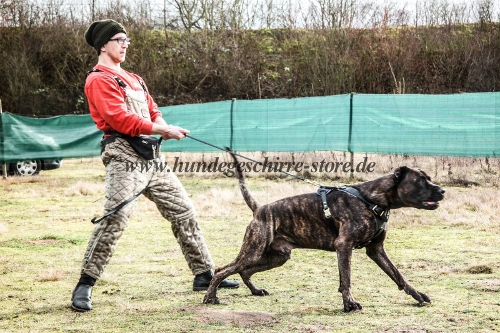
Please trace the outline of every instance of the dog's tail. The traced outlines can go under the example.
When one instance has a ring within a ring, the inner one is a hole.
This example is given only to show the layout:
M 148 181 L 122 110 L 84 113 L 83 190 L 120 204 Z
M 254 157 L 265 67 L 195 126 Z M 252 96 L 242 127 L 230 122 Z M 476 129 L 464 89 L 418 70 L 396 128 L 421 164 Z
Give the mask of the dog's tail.
M 232 157 L 235 164 L 236 173 L 238 177 L 239 181 L 239 186 L 245 201 L 251 210 L 254 212 L 260 207 L 259 203 L 253 198 L 245 183 L 245 176 L 243 172 L 242 167 L 239 162 L 236 156 L 231 149 L 227 148 L 228 152 L 230 152 Z

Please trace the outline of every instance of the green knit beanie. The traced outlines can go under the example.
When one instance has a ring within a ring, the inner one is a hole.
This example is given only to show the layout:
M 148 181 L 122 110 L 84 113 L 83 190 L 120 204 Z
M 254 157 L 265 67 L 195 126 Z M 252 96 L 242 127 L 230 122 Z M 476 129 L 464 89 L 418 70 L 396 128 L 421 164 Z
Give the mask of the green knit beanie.
M 123 33 L 127 34 L 125 28 L 119 23 L 110 19 L 93 22 L 89 27 L 85 33 L 85 38 L 88 44 L 96 49 L 98 54 L 99 54 L 102 46 L 109 41 L 109 39 L 118 33 Z

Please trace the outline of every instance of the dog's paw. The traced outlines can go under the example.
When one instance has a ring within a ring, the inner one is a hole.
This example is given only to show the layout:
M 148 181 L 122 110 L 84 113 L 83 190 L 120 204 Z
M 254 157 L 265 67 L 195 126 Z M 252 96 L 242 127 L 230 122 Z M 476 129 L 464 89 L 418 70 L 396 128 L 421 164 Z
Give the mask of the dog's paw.
M 431 301 L 429 297 L 423 293 L 420 292 L 410 287 L 411 288 L 405 288 L 405 292 L 410 295 L 416 300 L 418 301 L 420 305 L 424 304 L 425 303 L 431 303 Z
M 351 301 L 344 303 L 344 312 L 348 312 L 362 310 L 362 306 L 358 303 L 354 301 Z
M 208 297 L 208 295 L 206 295 L 203 301 L 204 304 L 220 304 L 220 300 L 216 297 Z
M 264 289 L 258 289 L 254 291 L 252 291 L 252 294 L 255 296 L 269 296 L 270 294 Z
M 417 291 L 416 290 L 417 296 L 418 297 L 416 297 L 412 295 L 419 303 L 421 305 L 425 304 L 426 303 L 431 303 L 431 302 L 430 298 L 426 295 Z

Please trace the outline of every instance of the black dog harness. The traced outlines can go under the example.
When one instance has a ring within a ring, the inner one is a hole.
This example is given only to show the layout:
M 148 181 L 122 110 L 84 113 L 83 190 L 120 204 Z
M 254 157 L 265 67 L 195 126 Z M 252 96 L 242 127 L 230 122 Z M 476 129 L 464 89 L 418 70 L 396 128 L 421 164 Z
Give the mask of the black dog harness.
M 386 230 L 389 213 L 389 209 L 384 209 L 373 203 L 367 200 L 362 196 L 358 190 L 352 187 L 344 186 L 339 187 L 333 186 L 322 186 L 317 190 L 317 193 L 321 198 L 323 206 L 323 209 L 326 219 L 333 223 L 333 219 L 331 211 L 328 205 L 326 195 L 332 191 L 338 191 L 346 193 L 366 203 L 369 209 L 375 216 L 377 225 L 375 234 L 369 241 L 354 247 L 358 249 L 364 247 Z

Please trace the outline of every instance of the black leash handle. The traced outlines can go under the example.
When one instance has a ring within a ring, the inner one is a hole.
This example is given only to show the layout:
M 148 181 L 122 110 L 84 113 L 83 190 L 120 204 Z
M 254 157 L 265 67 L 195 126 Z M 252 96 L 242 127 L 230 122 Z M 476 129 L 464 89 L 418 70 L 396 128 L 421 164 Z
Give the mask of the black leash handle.
M 299 176 L 277 168 L 271 165 L 263 163 L 242 155 L 235 152 L 228 148 L 222 148 L 207 142 L 186 134 L 186 137 L 220 150 L 245 159 L 253 162 L 264 167 L 265 168 L 267 167 L 275 171 L 280 172 L 292 177 L 311 184 L 318 186 L 322 186 L 321 184 L 315 181 L 310 180 Z
M 126 200 L 121 203 L 112 209 L 112 210 L 105 214 L 101 217 L 99 218 L 95 217 L 90 221 L 94 224 L 98 223 L 107 217 L 115 213 L 129 203 L 134 200 L 142 194 L 147 188 L 149 184 L 150 183 L 148 183 L 145 188 L 143 188 L 140 192 Z
M 134 200 L 142 194 L 148 187 L 151 182 L 153 177 L 154 177 L 154 173 L 153 173 L 146 186 L 138 193 L 126 200 L 121 203 L 105 214 L 101 217 L 100 218 L 96 217 L 92 218 L 91 222 L 94 224 L 98 223 L 107 217 L 115 213 L 129 203 Z M 159 156 L 160 151 L 163 138 L 161 136 L 158 142 L 158 143 L 158 145 L 156 155 L 157 156 Z

